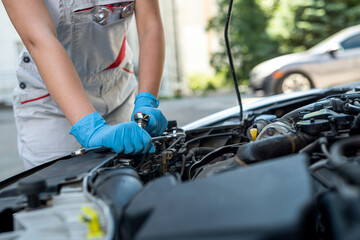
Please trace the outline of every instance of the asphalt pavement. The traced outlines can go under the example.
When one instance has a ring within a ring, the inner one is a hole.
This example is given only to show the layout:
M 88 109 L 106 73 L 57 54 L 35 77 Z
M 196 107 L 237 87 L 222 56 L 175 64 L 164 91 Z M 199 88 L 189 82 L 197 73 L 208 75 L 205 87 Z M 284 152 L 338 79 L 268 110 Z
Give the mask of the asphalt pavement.
M 215 93 L 209 94 L 205 96 L 195 96 L 172 99 L 161 99 L 159 108 L 169 120 L 177 120 L 178 126 L 182 126 L 200 118 L 237 105 L 237 100 L 234 92 L 227 92 Z M 16 141 L 16 128 L 15 126 L 13 112 L 11 108 L 0 108 L 0 181 L 24 170 L 22 162 L 18 155 Z M 243 97 L 243 103 L 245 104 L 249 102 L 257 100 L 258 98 L 252 95 L 245 94 Z

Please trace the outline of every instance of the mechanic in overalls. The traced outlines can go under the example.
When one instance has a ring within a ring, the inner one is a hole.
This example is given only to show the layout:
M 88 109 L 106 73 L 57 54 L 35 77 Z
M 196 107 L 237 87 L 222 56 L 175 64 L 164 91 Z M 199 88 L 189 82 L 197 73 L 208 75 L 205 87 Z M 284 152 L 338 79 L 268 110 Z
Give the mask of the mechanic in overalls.
M 164 34 L 157 0 L 26 0 L 22 1 L 2 0 L 12 22 L 27 48 L 22 53 L 17 63 L 17 75 L 19 83 L 14 92 L 14 111 L 18 135 L 18 150 L 27 169 L 66 155 L 82 146 L 88 148 L 103 146 L 110 148 L 115 152 L 130 154 L 144 154 L 155 150 L 151 142 L 151 136 L 161 135 L 167 126 L 167 120 L 157 108 L 159 103 L 156 97 L 158 93 L 164 65 Z M 131 61 L 132 53 L 126 41 L 126 34 L 132 18 L 135 12 L 140 49 L 139 64 L 139 87 L 136 79 Z M 150 122 L 144 131 L 135 123 L 132 115 L 138 111 L 150 115 Z

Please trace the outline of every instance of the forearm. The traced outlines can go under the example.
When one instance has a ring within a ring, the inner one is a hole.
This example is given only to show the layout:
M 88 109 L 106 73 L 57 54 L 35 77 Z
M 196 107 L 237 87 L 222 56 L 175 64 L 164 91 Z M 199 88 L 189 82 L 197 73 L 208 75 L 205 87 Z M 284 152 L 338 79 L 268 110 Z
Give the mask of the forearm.
M 163 70 L 165 54 L 165 40 L 158 0 L 135 0 L 135 12 L 140 49 L 139 62 L 139 92 L 148 92 L 157 97 L 159 91 Z
M 157 97 L 160 86 L 163 70 L 165 54 L 165 43 L 163 30 L 161 26 L 156 26 L 148 30 L 139 41 L 140 46 L 139 67 L 139 92 L 148 92 Z
M 55 37 L 50 36 L 48 39 L 44 39 L 33 45 L 30 51 L 31 55 L 35 61 L 43 81 L 52 97 L 61 109 L 69 121 L 72 125 L 86 115 L 95 111 L 88 98 L 76 71 L 67 53 L 61 44 L 57 40 Z

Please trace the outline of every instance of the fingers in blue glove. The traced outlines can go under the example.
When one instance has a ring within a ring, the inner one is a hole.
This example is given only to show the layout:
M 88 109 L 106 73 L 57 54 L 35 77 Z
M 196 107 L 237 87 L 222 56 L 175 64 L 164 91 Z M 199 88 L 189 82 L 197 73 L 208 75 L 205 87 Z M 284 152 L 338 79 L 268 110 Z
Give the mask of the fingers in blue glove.
M 134 122 L 126 122 L 128 123 L 123 123 L 112 126 L 107 125 L 107 129 L 99 132 L 98 134 L 95 133 L 90 141 L 94 144 L 101 144 L 109 147 L 115 152 L 129 154 L 143 154 L 148 153 L 152 145 L 151 138 L 147 132 L 142 129 Z M 99 138 L 100 142 L 96 143 Z
M 132 119 L 134 122 L 134 114 L 138 112 L 141 112 L 149 115 L 150 116 L 150 120 L 147 127 L 146 126 L 146 131 L 152 136 L 158 136 L 160 135 L 166 130 L 167 126 L 167 120 L 160 110 L 158 109 L 157 108 L 159 104 L 158 99 L 157 101 L 156 97 L 149 93 L 145 92 L 140 92 L 136 97 L 134 110 L 132 114 Z
M 92 147 L 102 146 L 111 148 L 111 150 L 118 153 L 133 154 L 144 154 L 148 152 L 155 152 L 155 148 L 152 144 L 150 135 L 142 129 L 134 122 L 121 123 L 113 126 L 107 125 L 104 119 L 97 113 L 93 113 L 86 116 L 75 124 L 71 129 L 70 134 L 74 135 L 81 145 L 87 148 Z
M 144 109 L 143 111 L 149 115 L 150 116 L 150 120 L 148 126 L 146 127 L 146 131 L 152 136 L 158 136 L 162 134 L 167 128 L 168 121 L 167 120 L 160 110 L 156 109 Z

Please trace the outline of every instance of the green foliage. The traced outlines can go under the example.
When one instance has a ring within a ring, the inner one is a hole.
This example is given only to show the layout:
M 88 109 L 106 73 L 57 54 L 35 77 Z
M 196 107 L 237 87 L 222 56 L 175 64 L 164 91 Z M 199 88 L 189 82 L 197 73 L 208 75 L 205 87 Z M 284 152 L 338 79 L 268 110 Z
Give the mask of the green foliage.
M 249 72 L 256 64 L 277 54 L 277 43 L 270 38 L 266 31 L 268 19 L 267 15 L 255 0 L 242 0 L 240 1 L 234 1 L 234 5 L 232 19 L 229 31 L 229 38 L 231 42 L 233 58 L 238 78 L 241 82 L 247 79 Z M 228 8 L 228 0 L 218 0 L 219 15 L 210 20 L 208 28 L 216 31 L 222 36 L 226 20 Z M 227 58 L 225 43 L 221 41 L 221 51 L 213 55 L 211 63 L 215 68 L 217 72 L 225 70 L 226 76 L 229 81 L 231 78 L 231 74 L 228 68 L 228 56 Z M 272 11 L 269 7 L 266 11 Z
M 272 18 L 269 23 L 268 31 L 274 40 L 275 39 L 279 44 L 279 53 L 281 54 L 299 51 L 302 51 L 311 47 L 333 34 L 344 28 L 360 23 L 360 8 L 358 5 L 360 2 L 355 0 L 351 1 L 347 0 L 298 0 L 294 1 L 280 0 Z
M 231 25 L 229 31 L 229 37 L 231 41 L 232 52 L 238 78 L 241 82 L 248 78 L 249 71 L 256 65 L 263 61 L 283 54 L 305 50 L 342 29 L 360 23 L 360 0 L 248 0 L 234 0 L 234 5 Z M 217 72 L 223 72 L 227 80 L 231 81 L 231 75 L 224 41 L 220 41 L 221 50 L 213 54 L 211 62 Z M 226 20 L 229 0 L 218 0 L 219 14 L 209 21 L 208 29 L 213 29 L 222 37 Z
M 211 75 L 202 73 L 198 73 L 194 74 L 189 77 L 189 87 L 194 91 L 204 91 L 213 90 L 224 87 L 229 86 L 226 82 L 225 74 L 222 72 L 220 72 L 215 75 Z

